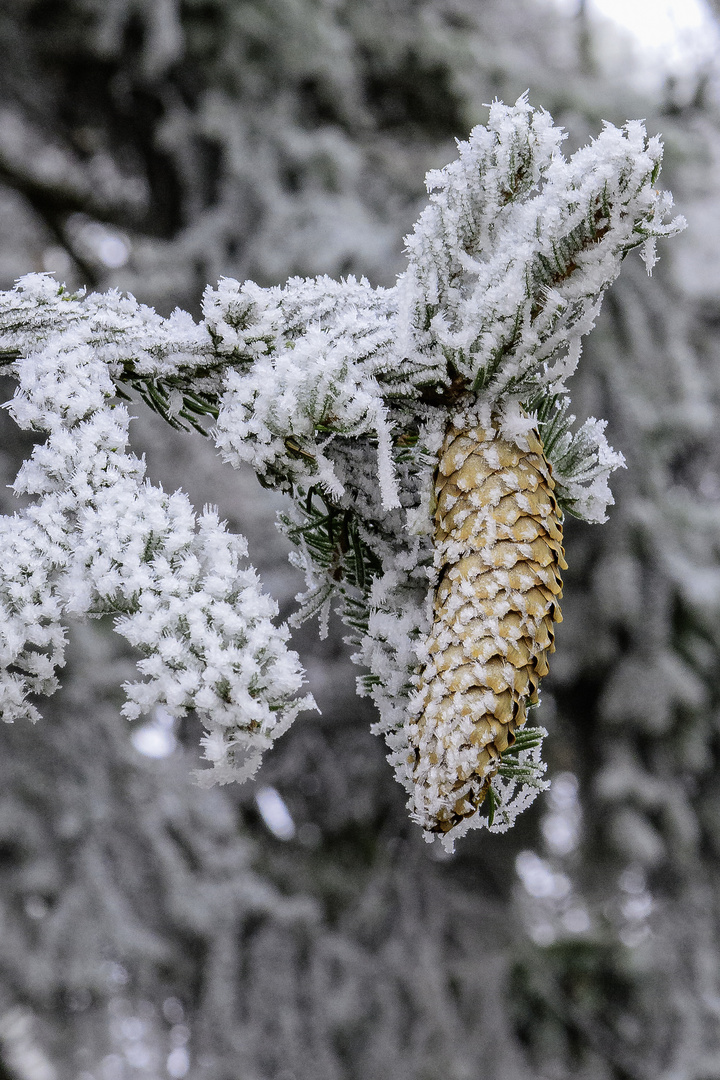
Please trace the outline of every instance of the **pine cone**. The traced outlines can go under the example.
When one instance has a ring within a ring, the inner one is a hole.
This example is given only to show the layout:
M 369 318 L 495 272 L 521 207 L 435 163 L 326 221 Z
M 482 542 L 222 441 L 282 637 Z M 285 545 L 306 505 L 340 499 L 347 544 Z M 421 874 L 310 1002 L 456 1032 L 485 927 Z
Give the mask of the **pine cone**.
M 501 436 L 496 428 L 475 427 L 462 430 L 450 425 L 443 441 L 436 481 L 435 558 L 440 574 L 434 600 L 434 619 L 427 646 L 431 658 L 420 675 L 417 722 L 411 725 L 414 815 L 428 831 L 444 833 L 477 811 L 500 764 L 500 756 L 515 740 L 514 731 L 525 723 L 527 706 L 537 703 L 539 679 L 548 672 L 547 656 L 554 651 L 554 622 L 562 621 L 559 605 L 562 587 L 559 569 L 565 569 L 561 520 L 550 467 L 536 429 L 511 441 Z

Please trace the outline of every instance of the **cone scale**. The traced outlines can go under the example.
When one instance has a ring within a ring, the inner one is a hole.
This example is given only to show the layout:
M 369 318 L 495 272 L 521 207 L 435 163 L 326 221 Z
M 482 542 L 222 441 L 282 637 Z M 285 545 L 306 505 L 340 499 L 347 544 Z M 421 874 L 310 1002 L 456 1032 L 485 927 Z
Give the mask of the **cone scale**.
M 515 742 L 515 731 L 525 724 L 528 707 L 538 702 L 538 683 L 548 670 L 548 655 L 554 651 L 554 623 L 561 621 L 559 601 L 562 594 L 560 570 L 566 568 L 562 543 L 562 518 L 554 493 L 552 471 L 536 429 L 506 438 L 496 426 L 460 426 L 448 425 L 440 452 L 435 484 L 435 565 L 439 574 L 433 601 L 433 624 L 425 644 L 427 660 L 420 673 L 410 734 L 413 792 L 410 811 L 429 833 L 445 833 L 478 811 L 500 766 L 502 753 Z

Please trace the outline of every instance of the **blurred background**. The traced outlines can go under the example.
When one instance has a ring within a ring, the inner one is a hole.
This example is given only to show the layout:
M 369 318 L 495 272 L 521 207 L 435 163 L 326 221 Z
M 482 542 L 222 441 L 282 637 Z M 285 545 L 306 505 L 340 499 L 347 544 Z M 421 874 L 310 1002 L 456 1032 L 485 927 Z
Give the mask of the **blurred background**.
M 699 1080 L 720 1079 L 720 265 L 720 92 L 717 14 L 700 3 L 509 0 L 3 0 L 0 20 L 0 288 L 27 271 L 50 271 L 73 287 L 128 290 L 166 315 L 177 305 L 198 314 L 202 288 L 223 274 L 273 285 L 294 274 L 365 274 L 373 284 L 391 284 L 403 268 L 402 241 L 424 204 L 424 172 L 447 163 L 495 96 L 512 103 L 524 90 L 568 129 L 570 151 L 598 132 L 602 122 L 642 117 L 667 146 L 663 176 L 690 228 L 663 248 L 652 281 L 635 255 L 628 259 L 574 377 L 574 411 L 608 417 L 610 442 L 627 456 L 608 525 L 567 524 L 564 614 L 538 720 L 552 732 L 544 745 L 552 784 L 508 835 L 470 834 L 450 857 L 427 845 L 409 822 L 366 702 L 358 700 L 340 625 L 321 644 L 312 625 L 295 637 L 323 715 L 301 719 L 268 756 L 255 782 L 207 792 L 192 786 L 199 731 L 160 714 L 133 728 L 119 716 L 120 684 L 132 674 L 133 656 L 102 622 L 75 626 L 64 686 L 35 727 L 0 726 L 0 1080 Z M 179 435 L 138 406 L 134 442 L 155 481 L 188 491 L 198 507 L 211 501 L 250 542 L 251 556 L 286 617 L 301 586 L 273 524 L 280 501 L 248 475 L 223 468 L 201 436 Z M 0 419 L 0 478 L 8 485 L 31 445 L 3 413 Z M 2 511 L 15 505 L 3 485 Z

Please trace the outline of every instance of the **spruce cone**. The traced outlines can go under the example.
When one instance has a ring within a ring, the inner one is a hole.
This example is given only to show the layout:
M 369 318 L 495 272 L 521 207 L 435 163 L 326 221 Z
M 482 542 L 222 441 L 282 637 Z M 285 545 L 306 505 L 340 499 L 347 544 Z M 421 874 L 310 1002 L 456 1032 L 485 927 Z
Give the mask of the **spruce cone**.
M 440 575 L 434 601 L 434 619 L 427 645 L 431 658 L 420 675 L 418 721 L 411 726 L 415 816 L 429 832 L 445 832 L 478 810 L 500 763 L 500 755 L 515 741 L 514 731 L 525 723 L 527 706 L 537 703 L 539 679 L 548 672 L 547 656 L 554 651 L 554 622 L 561 621 L 559 602 L 562 586 L 559 569 L 565 569 L 561 519 L 550 468 L 536 429 L 509 442 L 494 428 L 475 427 L 462 430 L 450 424 L 442 446 L 436 482 L 435 549 Z

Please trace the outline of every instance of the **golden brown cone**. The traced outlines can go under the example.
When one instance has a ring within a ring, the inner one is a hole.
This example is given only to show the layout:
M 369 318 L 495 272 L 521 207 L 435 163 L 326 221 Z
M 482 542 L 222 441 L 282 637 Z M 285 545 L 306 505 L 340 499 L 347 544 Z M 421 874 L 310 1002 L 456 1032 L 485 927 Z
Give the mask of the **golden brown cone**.
M 536 430 L 506 440 L 495 427 L 460 428 L 449 425 L 440 453 L 436 480 L 435 551 L 439 580 L 435 595 L 433 627 L 426 643 L 429 659 L 419 678 L 417 718 L 410 726 L 414 815 L 428 831 L 444 833 L 477 811 L 500 764 L 500 754 L 514 742 L 514 732 L 525 723 L 527 705 L 537 703 L 539 679 L 548 671 L 547 657 L 554 649 L 554 622 L 560 622 L 561 570 L 566 568 L 562 543 L 562 519 L 554 494 L 553 474 Z

